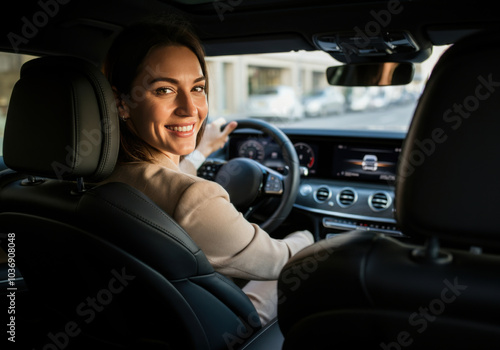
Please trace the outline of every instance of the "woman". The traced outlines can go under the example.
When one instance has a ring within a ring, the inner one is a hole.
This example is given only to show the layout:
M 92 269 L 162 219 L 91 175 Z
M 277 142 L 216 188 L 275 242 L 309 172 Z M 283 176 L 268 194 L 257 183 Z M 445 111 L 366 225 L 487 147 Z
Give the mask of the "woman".
M 207 98 L 208 88 L 208 77 L 202 46 L 188 26 L 181 21 L 169 19 L 168 22 L 152 22 L 136 24 L 124 30 L 116 39 L 109 51 L 104 70 L 115 92 L 121 124 L 121 146 L 118 164 L 114 172 L 105 182 L 117 181 L 125 182 L 143 192 L 179 223 L 204 252 L 215 270 L 227 276 L 251 280 L 243 289 L 255 306 L 264 324 L 276 316 L 277 295 L 276 280 L 281 269 L 293 254 L 313 242 L 312 235 L 306 231 L 293 233 L 282 240 L 273 239 L 256 225 L 248 222 L 230 203 L 227 192 L 218 184 L 181 171 L 179 165 L 183 157 L 194 151 L 204 132 L 208 110 Z

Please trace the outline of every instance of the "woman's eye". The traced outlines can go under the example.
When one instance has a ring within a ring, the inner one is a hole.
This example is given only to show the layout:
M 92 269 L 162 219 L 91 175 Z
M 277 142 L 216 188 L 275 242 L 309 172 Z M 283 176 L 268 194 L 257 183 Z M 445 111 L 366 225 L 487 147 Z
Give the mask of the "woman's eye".
M 196 86 L 193 90 L 196 92 L 205 92 L 205 86 Z
M 168 94 L 173 92 L 174 91 L 170 88 L 166 87 L 163 87 L 156 89 L 155 92 L 157 95 L 163 95 Z

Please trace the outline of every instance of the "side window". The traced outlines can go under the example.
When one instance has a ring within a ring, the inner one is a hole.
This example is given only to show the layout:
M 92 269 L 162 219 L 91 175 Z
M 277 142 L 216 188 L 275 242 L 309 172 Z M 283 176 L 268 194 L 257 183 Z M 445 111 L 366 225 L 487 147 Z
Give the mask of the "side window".
M 19 78 L 20 67 L 27 61 L 36 57 L 33 56 L 0 52 L 0 156 L 3 156 L 3 141 L 8 105 L 13 87 Z

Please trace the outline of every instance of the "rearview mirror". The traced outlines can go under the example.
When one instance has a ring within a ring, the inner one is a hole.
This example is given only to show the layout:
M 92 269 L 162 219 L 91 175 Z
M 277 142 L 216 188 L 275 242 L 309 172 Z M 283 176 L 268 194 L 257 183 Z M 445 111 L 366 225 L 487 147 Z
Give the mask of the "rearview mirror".
M 400 85 L 408 84 L 412 81 L 415 69 L 413 63 L 407 62 L 384 62 L 380 63 L 368 63 L 348 64 L 340 66 L 329 67 L 326 72 L 328 81 L 330 85 L 347 86 L 377 86 Z

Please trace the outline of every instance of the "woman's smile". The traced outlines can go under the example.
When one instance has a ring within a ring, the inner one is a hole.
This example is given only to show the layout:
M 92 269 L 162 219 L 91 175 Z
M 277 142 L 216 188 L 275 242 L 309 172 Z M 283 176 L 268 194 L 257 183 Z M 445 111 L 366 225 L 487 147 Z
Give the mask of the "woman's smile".
M 195 122 L 191 124 L 185 125 L 167 125 L 165 126 L 167 130 L 171 132 L 180 137 L 189 137 L 193 135 Z

